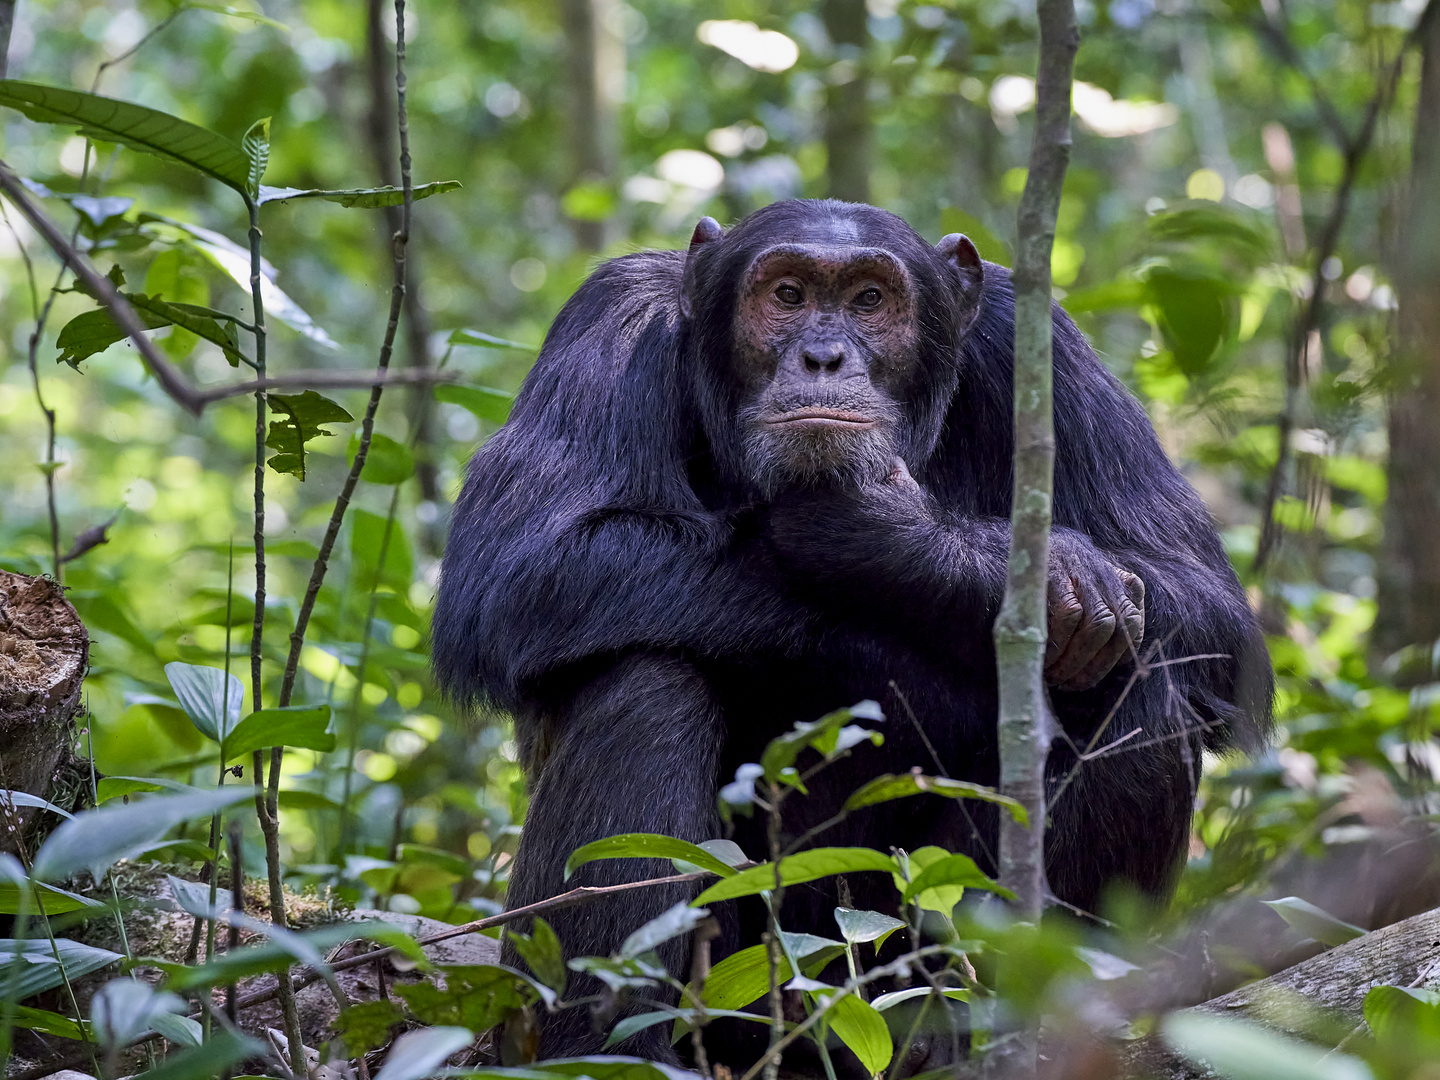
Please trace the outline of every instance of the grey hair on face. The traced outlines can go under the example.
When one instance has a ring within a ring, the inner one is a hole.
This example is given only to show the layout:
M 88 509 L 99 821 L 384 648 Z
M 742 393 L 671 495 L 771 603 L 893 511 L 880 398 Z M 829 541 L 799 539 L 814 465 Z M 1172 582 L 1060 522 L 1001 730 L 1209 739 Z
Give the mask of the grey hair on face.
M 745 432 L 742 449 L 745 472 L 763 499 L 770 499 L 783 487 L 835 486 L 852 489 L 884 479 L 891 471 L 893 459 L 902 452 L 892 434 L 900 428 L 900 409 L 888 401 L 883 407 L 875 403 L 868 410 L 877 422 L 873 427 L 859 431 L 837 426 L 803 431 L 771 426 L 765 422 L 766 410 L 758 403 L 743 409 L 740 420 Z

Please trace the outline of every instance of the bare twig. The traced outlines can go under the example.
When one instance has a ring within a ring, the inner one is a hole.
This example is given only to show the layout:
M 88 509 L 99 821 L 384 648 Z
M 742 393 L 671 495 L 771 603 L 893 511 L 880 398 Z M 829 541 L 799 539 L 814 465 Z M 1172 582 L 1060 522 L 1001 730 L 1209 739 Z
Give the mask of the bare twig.
M 382 387 L 396 385 L 420 385 L 458 382 L 461 374 L 455 371 L 421 370 L 354 372 L 321 369 L 317 370 L 306 370 L 244 382 L 200 389 L 195 396 L 202 407 L 213 402 L 262 390 L 298 388 L 321 388 L 338 389 Z

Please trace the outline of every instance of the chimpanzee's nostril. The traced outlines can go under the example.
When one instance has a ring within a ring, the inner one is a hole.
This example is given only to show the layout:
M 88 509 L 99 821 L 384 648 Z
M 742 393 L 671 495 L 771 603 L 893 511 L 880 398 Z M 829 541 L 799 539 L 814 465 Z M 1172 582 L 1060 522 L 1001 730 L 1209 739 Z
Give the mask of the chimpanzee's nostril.
M 807 374 L 834 374 L 840 371 L 845 359 L 845 350 L 843 344 L 836 342 L 814 348 L 807 348 L 802 351 L 802 364 Z

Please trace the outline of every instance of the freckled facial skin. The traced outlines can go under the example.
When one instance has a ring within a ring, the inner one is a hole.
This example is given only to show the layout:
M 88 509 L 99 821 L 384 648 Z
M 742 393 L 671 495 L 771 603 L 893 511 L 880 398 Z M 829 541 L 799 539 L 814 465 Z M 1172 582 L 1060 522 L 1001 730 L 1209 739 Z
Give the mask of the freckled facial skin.
M 757 256 L 742 279 L 736 315 L 733 361 L 748 405 L 743 416 L 750 469 L 767 490 L 786 479 L 809 481 L 822 477 L 858 481 L 886 468 L 893 451 L 901 401 L 917 360 L 916 300 L 911 276 L 901 262 L 883 249 L 805 244 L 775 246 Z

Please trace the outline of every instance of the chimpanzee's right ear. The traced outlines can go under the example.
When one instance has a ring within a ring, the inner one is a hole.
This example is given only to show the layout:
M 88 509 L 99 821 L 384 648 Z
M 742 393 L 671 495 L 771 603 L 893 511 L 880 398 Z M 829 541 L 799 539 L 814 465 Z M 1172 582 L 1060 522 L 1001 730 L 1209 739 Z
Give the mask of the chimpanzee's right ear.
M 935 250 L 957 275 L 959 283 L 958 295 L 960 300 L 959 331 L 967 330 L 978 314 L 984 279 L 984 266 L 975 246 L 969 238 L 960 233 L 952 233 L 942 238 L 936 245 Z
M 681 312 L 688 319 L 692 313 L 692 291 L 694 287 L 695 265 L 695 256 L 702 246 L 720 239 L 723 234 L 722 228 L 714 218 L 706 216 L 700 219 L 694 230 L 688 250 L 683 274 L 680 301 Z

